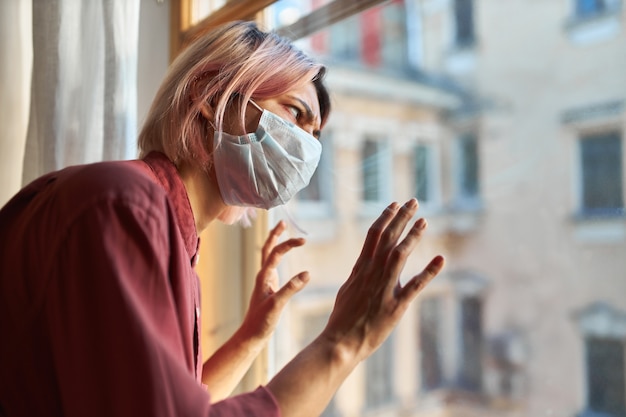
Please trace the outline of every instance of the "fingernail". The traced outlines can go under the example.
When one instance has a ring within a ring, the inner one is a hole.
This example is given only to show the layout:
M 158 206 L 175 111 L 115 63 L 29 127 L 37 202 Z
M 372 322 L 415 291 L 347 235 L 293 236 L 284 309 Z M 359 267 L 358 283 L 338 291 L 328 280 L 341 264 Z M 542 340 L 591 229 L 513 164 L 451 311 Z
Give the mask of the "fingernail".
M 388 210 L 395 211 L 398 207 L 398 203 L 396 202 L 392 202 L 387 208 Z
M 417 206 L 417 200 L 413 198 L 411 199 L 405 203 L 405 207 L 409 208 L 413 208 Z
M 427 225 L 427 223 L 425 219 L 423 218 L 421 218 L 417 220 L 415 224 L 415 227 L 419 229 L 424 229 Z

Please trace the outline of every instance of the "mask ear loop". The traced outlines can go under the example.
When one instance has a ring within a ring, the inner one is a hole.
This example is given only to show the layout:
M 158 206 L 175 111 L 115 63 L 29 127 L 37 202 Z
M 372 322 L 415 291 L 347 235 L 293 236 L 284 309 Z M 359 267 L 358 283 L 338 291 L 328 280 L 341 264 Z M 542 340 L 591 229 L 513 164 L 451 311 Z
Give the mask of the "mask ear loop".
M 262 114 L 265 110 L 263 109 L 251 99 L 248 101 L 255 106 Z
M 281 205 L 276 208 L 280 209 L 287 218 L 287 223 L 293 227 L 296 231 L 302 235 L 307 236 L 308 232 L 299 226 L 290 212 L 286 205 Z M 251 99 L 250 98 L 250 103 L 258 109 L 262 113 L 266 111 L 260 107 L 260 106 Z

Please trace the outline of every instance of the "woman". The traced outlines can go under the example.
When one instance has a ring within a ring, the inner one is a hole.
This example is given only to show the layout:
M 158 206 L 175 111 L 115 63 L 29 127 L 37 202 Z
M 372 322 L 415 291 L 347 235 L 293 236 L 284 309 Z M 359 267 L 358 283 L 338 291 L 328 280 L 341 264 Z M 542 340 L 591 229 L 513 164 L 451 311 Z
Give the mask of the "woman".
M 194 270 L 201 231 L 214 220 L 230 223 L 243 220 L 252 207 L 268 208 L 284 203 L 308 183 L 322 150 L 317 139 L 330 111 L 328 95 L 322 81 L 324 70 L 282 38 L 262 32 L 252 23 L 236 22 L 223 26 L 197 40 L 174 62 L 159 91 L 139 138 L 141 157 L 135 161 L 107 162 L 69 168 L 43 176 L 26 187 L 0 211 L 0 295 L 0 375 L 0 415 L 135 416 L 221 415 L 306 416 L 319 414 L 347 375 L 384 341 L 419 290 L 443 268 L 443 258 L 438 256 L 402 288 L 397 280 L 405 261 L 427 225 L 422 218 L 412 225 L 403 239 L 399 239 L 418 207 L 414 199 L 403 205 L 391 204 L 372 225 L 351 275 L 342 287 L 326 329 L 263 387 L 247 394 L 226 398 L 268 340 L 287 301 L 308 282 L 308 273 L 301 272 L 280 289 L 276 284 L 276 267 L 282 255 L 305 242 L 297 238 L 276 244 L 285 226 L 281 223 L 272 230 L 263 250 L 263 262 L 246 316 L 239 330 L 203 365 L 200 360 L 198 282 Z

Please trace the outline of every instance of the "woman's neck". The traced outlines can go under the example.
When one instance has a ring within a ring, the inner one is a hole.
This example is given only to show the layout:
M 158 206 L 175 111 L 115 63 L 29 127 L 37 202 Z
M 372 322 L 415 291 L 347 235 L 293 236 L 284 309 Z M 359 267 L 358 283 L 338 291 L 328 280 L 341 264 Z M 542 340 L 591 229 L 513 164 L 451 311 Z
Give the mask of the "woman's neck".
M 197 230 L 199 234 L 215 219 L 224 211 L 227 207 L 221 198 L 215 177 L 209 174 L 195 165 L 184 163 L 177 167 L 177 169 L 186 189 L 194 216 Z

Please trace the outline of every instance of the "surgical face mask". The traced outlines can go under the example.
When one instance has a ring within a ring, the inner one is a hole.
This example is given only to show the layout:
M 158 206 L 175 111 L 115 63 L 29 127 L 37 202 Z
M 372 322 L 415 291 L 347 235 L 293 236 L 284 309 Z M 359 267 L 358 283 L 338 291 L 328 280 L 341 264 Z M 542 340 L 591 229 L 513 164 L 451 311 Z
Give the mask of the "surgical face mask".
M 262 113 L 257 129 L 254 133 L 238 136 L 216 131 L 214 141 L 217 145 L 214 150 L 213 158 L 217 180 L 222 198 L 227 205 L 244 206 L 268 209 L 286 203 L 299 191 L 307 186 L 319 162 L 322 147 L 318 140 L 297 126 L 266 110 L 262 109 L 251 101 Z

